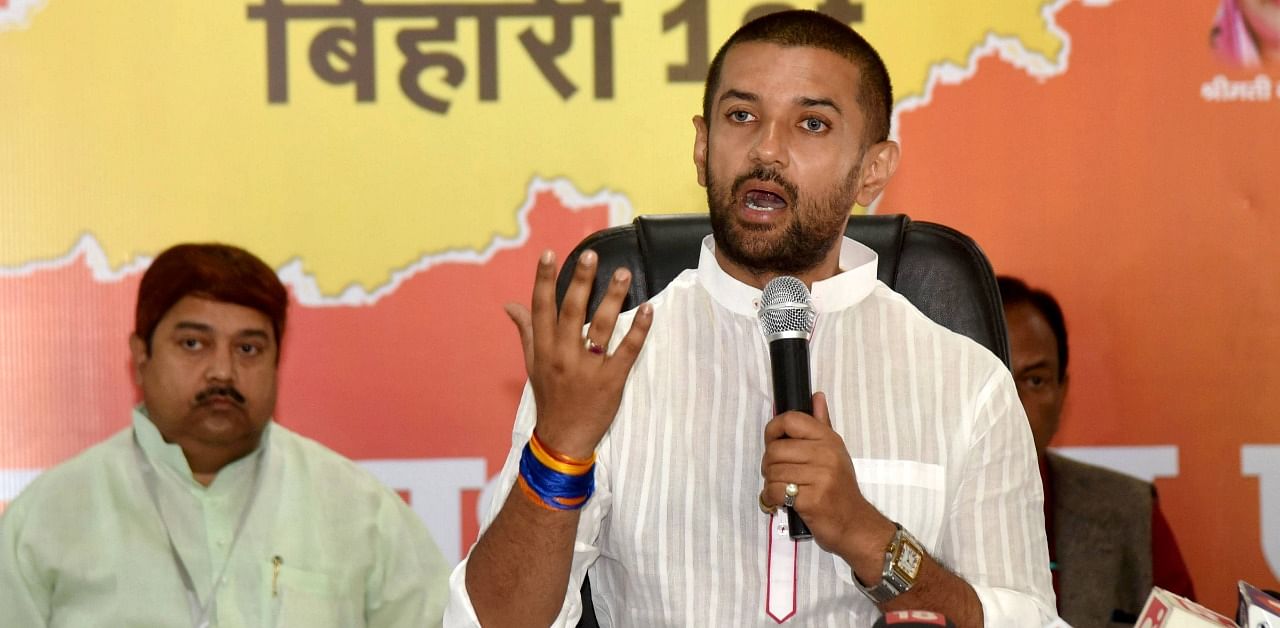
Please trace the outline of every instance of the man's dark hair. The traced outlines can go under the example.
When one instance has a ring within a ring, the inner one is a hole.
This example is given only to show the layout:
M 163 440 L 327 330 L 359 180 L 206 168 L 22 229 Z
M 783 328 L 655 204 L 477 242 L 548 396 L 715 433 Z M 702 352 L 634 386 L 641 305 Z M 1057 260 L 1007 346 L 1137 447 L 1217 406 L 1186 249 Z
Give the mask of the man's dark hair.
M 866 124 L 865 135 L 868 145 L 888 139 L 893 102 L 891 82 L 885 64 L 875 49 L 859 34 L 842 22 L 819 12 L 806 10 L 789 10 L 768 14 L 750 21 L 737 30 L 718 51 L 711 63 L 705 85 L 702 106 L 704 119 L 710 127 L 712 103 L 719 85 L 723 61 L 728 51 L 735 45 L 750 42 L 770 43 L 784 47 L 811 47 L 831 51 L 849 60 L 859 68 L 860 80 L 857 101 L 862 108 Z
M 1004 308 L 1025 303 L 1033 307 L 1043 316 L 1055 335 L 1059 361 L 1058 379 L 1060 383 L 1066 376 L 1069 356 L 1068 349 L 1068 337 L 1063 312 L 1055 298 L 1047 291 L 1037 288 L 1031 288 L 1022 280 L 1015 277 L 1003 275 L 996 277 Z
M 148 356 L 151 351 L 153 334 L 161 319 L 182 297 L 193 296 L 244 306 L 260 311 L 271 320 L 278 348 L 282 344 L 289 294 L 274 271 L 257 257 L 240 248 L 223 244 L 180 244 L 166 250 L 156 257 L 141 280 L 135 313 L 135 334 L 146 342 Z

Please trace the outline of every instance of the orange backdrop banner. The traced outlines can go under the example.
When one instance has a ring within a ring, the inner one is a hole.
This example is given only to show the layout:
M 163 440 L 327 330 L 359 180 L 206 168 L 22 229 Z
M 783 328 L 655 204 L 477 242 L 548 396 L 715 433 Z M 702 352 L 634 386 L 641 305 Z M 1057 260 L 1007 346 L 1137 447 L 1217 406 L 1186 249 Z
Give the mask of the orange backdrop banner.
M 648 213 L 705 211 L 690 157 L 703 77 L 713 49 L 745 18 L 779 4 L 747 0 L 228 0 L 219 2 L 0 0 L 0 390 L 0 509 L 39 473 L 126 426 L 136 397 L 126 351 L 137 281 L 152 256 L 177 241 L 220 240 L 247 247 L 278 269 L 295 299 L 283 359 L 278 420 L 357 460 L 407 497 L 451 560 L 458 560 L 477 536 L 477 506 L 504 458 L 524 374 L 517 339 L 500 306 L 528 298 L 536 256 L 547 247 L 564 254 L 590 232 Z M 883 52 L 896 84 L 894 134 L 904 146 L 900 171 L 874 211 L 946 223 L 978 239 L 997 269 L 1053 291 L 1064 305 L 1072 342 L 1072 388 L 1056 447 L 1154 481 L 1203 602 L 1224 613 L 1233 607 L 1237 578 L 1268 589 L 1280 587 L 1280 250 L 1280 68 L 1266 39 L 1268 14 L 1243 1 L 1239 21 L 1221 20 L 1220 0 L 1002 0 L 994 1 L 794 0 L 790 5 L 823 10 L 856 26 Z

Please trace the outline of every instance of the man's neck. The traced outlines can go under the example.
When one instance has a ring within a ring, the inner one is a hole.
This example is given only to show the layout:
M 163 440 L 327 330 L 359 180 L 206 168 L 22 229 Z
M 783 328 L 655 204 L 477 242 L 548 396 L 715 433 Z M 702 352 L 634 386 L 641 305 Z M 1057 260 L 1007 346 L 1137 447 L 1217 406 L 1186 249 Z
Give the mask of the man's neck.
M 243 443 L 239 443 L 235 446 L 218 445 L 212 446 L 204 443 L 192 442 L 178 443 L 181 447 L 192 473 L 193 479 L 205 487 L 209 486 L 223 468 L 251 454 L 257 450 L 262 434 L 257 434 L 252 439 L 248 439 Z
M 714 251 L 715 257 L 722 270 L 731 277 L 745 284 L 761 289 L 770 281 L 779 276 L 788 275 L 799 278 L 811 291 L 814 283 L 828 279 L 840 273 L 839 261 L 842 243 L 842 239 L 836 243 L 819 264 L 809 269 L 795 273 L 784 273 L 768 270 L 760 272 L 754 271 L 734 262 L 726 257 L 718 247 Z

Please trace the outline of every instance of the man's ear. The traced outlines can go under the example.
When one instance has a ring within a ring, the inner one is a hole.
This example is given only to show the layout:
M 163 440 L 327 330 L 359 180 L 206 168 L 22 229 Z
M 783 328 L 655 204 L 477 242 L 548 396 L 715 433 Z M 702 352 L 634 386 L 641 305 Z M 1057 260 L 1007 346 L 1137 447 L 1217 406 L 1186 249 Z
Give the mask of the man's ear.
M 707 184 L 706 177 L 706 166 L 708 143 L 708 129 L 705 119 L 700 115 L 695 115 L 692 120 L 695 127 L 694 161 L 697 171 L 698 183 L 705 188 Z
M 130 335 L 129 344 L 131 359 L 134 369 L 134 374 L 136 382 L 141 386 L 142 380 L 142 370 L 149 359 L 148 349 L 146 342 L 135 333 Z
M 863 160 L 856 199 L 857 204 L 863 207 L 869 207 L 881 193 L 898 166 L 900 155 L 900 147 L 896 142 L 889 140 L 875 144 L 868 148 Z

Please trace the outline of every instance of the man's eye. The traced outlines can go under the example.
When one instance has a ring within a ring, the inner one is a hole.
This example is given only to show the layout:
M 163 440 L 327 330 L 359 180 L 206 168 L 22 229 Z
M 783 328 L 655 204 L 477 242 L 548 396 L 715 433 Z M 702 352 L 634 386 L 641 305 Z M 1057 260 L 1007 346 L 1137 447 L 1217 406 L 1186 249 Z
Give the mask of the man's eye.
M 805 129 L 811 132 L 819 132 L 824 130 L 829 127 L 824 121 L 811 117 L 804 120 L 802 124 Z
M 733 120 L 742 123 L 751 121 L 753 117 L 750 113 L 741 110 L 730 112 L 729 117 Z
M 191 338 L 186 338 L 179 341 L 180 346 L 185 349 L 192 350 L 197 350 L 203 347 L 203 343 L 199 339 Z
M 261 350 L 258 346 L 251 344 L 246 343 L 239 346 L 239 351 L 242 355 L 251 356 L 259 354 Z
M 1040 387 L 1044 382 L 1044 378 L 1040 376 L 1034 376 L 1027 376 L 1027 382 L 1033 387 Z

